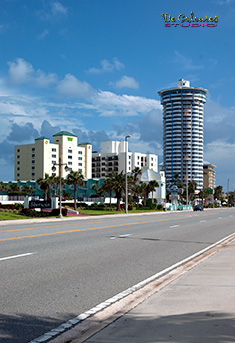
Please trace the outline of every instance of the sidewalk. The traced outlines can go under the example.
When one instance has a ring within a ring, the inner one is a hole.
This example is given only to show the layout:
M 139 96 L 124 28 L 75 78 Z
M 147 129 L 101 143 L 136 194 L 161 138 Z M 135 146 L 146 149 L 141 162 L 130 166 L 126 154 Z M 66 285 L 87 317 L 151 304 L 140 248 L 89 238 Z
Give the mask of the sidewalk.
M 177 279 L 173 281 L 132 310 L 84 342 L 89 343 L 189 343 L 229 343 L 235 342 L 235 239 L 227 245 L 224 245 L 213 255 L 200 263 Z M 72 343 L 78 342 L 76 338 Z

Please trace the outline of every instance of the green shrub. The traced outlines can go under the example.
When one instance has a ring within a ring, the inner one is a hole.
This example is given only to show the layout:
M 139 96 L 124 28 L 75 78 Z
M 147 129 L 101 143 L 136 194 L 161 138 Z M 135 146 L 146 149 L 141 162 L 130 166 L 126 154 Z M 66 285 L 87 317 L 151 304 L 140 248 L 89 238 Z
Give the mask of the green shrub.
M 163 205 L 159 204 L 157 206 L 157 210 L 162 210 L 163 209 Z
M 156 204 L 152 202 L 152 199 L 147 199 L 146 202 L 146 207 L 149 207 L 149 209 L 155 209 L 156 208 Z

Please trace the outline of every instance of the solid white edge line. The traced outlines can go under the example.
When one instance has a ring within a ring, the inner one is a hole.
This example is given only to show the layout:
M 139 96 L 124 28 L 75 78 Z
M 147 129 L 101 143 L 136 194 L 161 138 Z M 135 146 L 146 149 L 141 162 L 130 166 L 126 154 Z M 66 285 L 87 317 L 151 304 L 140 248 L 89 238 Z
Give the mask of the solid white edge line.
M 17 255 L 11 256 L 0 258 L 0 261 L 12 259 L 17 258 L 28 256 L 35 254 L 37 252 L 31 252 L 33 253 L 28 253 Z
M 96 313 L 106 308 L 115 302 L 120 300 L 138 290 L 142 288 L 151 282 L 166 274 L 176 268 L 184 264 L 197 257 L 216 246 L 220 244 L 224 241 L 235 235 L 235 232 L 224 238 L 194 254 L 167 268 L 161 271 L 133 286 L 105 301 L 87 311 L 68 321 L 62 324 L 58 327 L 31 341 L 28 343 L 37 343 L 49 341 L 51 339 L 57 334 L 67 331 L 67 329 L 72 327 Z

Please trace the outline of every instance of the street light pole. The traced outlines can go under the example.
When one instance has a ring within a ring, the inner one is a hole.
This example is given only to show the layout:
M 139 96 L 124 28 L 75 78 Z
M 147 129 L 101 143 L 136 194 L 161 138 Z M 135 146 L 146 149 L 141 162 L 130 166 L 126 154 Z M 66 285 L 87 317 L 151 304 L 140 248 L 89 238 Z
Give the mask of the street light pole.
M 227 201 L 229 207 L 229 183 L 230 179 L 228 179 L 227 182 Z
M 62 163 L 61 161 L 61 157 L 59 157 L 59 163 L 54 163 L 52 169 L 52 171 L 56 172 L 56 167 L 54 166 L 59 166 L 59 172 L 60 188 L 59 205 L 59 213 L 58 218 L 63 218 L 62 211 L 61 196 L 62 198 L 61 176 L 62 172 L 61 174 L 61 168 L 64 164 L 65 166 L 65 171 L 67 172 L 69 168 L 68 169 L 67 163 Z
M 127 215 L 128 211 L 128 192 L 127 175 L 127 161 L 128 153 L 127 149 L 128 151 L 127 144 L 127 139 L 131 137 L 132 136 L 128 135 L 126 136 L 125 137 L 125 212 Z
M 186 208 L 188 211 L 188 164 L 189 156 L 185 156 L 184 158 L 186 162 Z

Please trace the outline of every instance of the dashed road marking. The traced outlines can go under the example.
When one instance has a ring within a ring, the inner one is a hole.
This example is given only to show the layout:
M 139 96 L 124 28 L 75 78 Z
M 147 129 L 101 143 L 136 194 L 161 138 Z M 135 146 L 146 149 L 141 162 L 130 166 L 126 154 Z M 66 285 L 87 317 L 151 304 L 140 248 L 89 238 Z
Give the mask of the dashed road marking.
M 122 235 L 114 236 L 110 237 L 110 239 L 123 238 L 131 236 L 133 234 L 124 234 Z
M 0 258 L 0 261 L 8 260 L 11 259 L 23 257 L 28 256 L 35 254 L 35 252 L 31 253 L 27 253 L 18 255 L 11 256 Z

